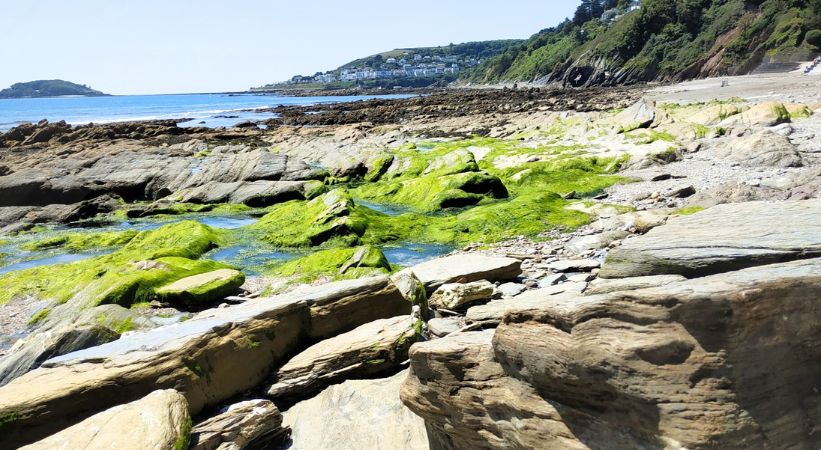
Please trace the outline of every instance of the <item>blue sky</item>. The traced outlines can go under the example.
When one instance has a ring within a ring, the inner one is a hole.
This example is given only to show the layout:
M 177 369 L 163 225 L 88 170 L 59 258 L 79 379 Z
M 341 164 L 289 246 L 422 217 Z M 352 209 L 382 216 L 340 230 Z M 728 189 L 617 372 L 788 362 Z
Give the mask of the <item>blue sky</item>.
M 202 0 L 76 1 L 39 0 L 4 2 L 0 16 L 2 40 L 0 89 L 21 81 L 58 78 L 85 84 L 113 94 L 135 94 L 242 90 L 274 81 L 284 80 L 297 73 L 312 74 L 321 70 L 329 70 L 356 58 L 395 48 L 440 45 L 470 41 L 505 38 L 526 38 L 543 28 L 556 25 L 575 10 L 579 0 L 507 0 L 503 1 L 427 0 L 392 2 L 371 0 L 325 1 Z

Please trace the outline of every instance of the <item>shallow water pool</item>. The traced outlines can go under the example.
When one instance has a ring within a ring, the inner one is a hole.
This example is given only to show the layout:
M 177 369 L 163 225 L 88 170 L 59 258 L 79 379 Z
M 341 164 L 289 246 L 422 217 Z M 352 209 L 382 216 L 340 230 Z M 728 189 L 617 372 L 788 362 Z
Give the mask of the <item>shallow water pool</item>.
M 78 261 L 105 254 L 111 251 L 99 251 L 97 252 L 71 253 L 59 254 L 43 258 L 31 259 L 23 261 L 15 262 L 0 268 L 0 274 L 4 274 L 9 272 L 28 269 L 39 266 L 68 263 Z
M 417 244 L 411 243 L 398 247 L 386 247 L 382 249 L 388 261 L 393 265 L 398 265 L 406 267 L 415 265 L 446 254 L 452 251 L 453 247 L 437 244 Z

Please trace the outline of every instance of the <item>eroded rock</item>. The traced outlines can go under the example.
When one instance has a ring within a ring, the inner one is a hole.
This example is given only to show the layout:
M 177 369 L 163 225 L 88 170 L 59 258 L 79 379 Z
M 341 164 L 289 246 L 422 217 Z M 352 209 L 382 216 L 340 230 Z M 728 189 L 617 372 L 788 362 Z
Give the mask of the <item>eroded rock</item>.
M 548 302 L 508 314 L 497 330 L 460 334 L 415 345 L 410 351 L 412 374 L 402 387 L 402 401 L 426 420 L 431 438 L 443 448 L 465 449 L 482 448 L 761 448 L 774 444 L 788 448 L 813 448 L 817 442 L 814 430 L 820 424 L 816 412 L 821 404 L 816 384 L 821 375 L 821 336 L 813 325 L 821 319 L 821 306 L 816 300 L 821 292 L 821 258 L 751 268 L 647 289 Z
M 185 397 L 176 391 L 169 389 L 155 391 L 139 400 L 111 408 L 88 418 L 77 424 L 35 443 L 21 448 L 32 450 L 75 449 L 102 450 L 115 449 L 152 450 L 162 450 L 176 448 L 186 448 L 190 438 L 191 422 Z
M 191 431 L 190 450 L 240 450 L 248 448 L 275 448 L 288 438 L 291 430 L 287 427 L 282 427 L 282 415 L 278 409 L 270 400 L 248 400 L 228 406 L 219 414 L 195 425 Z

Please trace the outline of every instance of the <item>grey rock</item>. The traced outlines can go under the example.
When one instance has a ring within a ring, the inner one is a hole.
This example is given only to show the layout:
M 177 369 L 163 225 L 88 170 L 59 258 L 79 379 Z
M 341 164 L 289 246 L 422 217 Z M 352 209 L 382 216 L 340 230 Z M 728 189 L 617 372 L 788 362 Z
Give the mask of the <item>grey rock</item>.
M 540 288 L 544 288 L 552 286 L 566 280 L 566 275 L 563 273 L 557 273 L 555 274 L 548 275 L 543 278 L 539 280 L 538 287 Z
M 129 403 L 116 406 L 99 413 L 42 440 L 22 448 L 29 450 L 78 449 L 101 450 L 114 448 L 128 450 L 153 449 L 170 449 L 186 441 L 187 426 L 191 420 L 188 411 L 186 398 L 176 391 L 169 389 L 155 391 L 140 399 Z
M 716 149 L 716 156 L 748 166 L 785 167 L 801 167 L 803 163 L 802 159 L 795 147 L 786 136 L 778 134 L 766 130 L 754 134 L 730 140 Z
M 34 441 L 116 404 L 137 399 L 159 388 L 174 387 L 185 394 L 191 413 L 195 415 L 207 407 L 215 406 L 268 380 L 272 370 L 310 342 L 334 336 L 378 319 L 410 314 L 410 306 L 387 277 L 375 277 L 309 287 L 278 296 L 251 301 L 226 308 L 208 310 L 187 321 L 143 332 L 136 332 L 115 341 L 48 360 L 41 367 L 15 379 L 0 389 L 0 418 L 13 413 L 19 415 L 9 433 L 0 434 L 0 447 L 14 447 Z
M 460 330 L 460 329 L 464 327 L 464 319 L 457 317 L 450 317 L 446 318 L 436 318 L 432 319 L 427 323 L 430 333 L 435 336 L 442 337 Z
M 588 295 L 602 294 L 621 291 L 629 291 L 654 287 L 664 286 L 664 285 L 685 280 L 686 278 L 680 275 L 657 275 L 655 276 L 648 276 L 625 278 L 610 279 L 598 278 L 590 282 L 584 293 Z
M 565 299 L 510 313 L 496 330 L 455 335 L 414 345 L 410 353 L 412 373 L 401 388 L 402 402 L 425 419 L 433 446 L 461 450 L 480 448 L 543 448 L 581 449 L 600 448 L 765 448 L 775 443 L 786 448 L 815 448 L 818 441 L 814 431 L 819 426 L 817 381 L 821 376 L 821 337 L 815 325 L 821 320 L 821 258 L 745 269 L 636 291 Z
M 512 297 L 518 295 L 526 289 L 525 285 L 517 283 L 507 282 L 509 283 L 504 283 L 498 286 L 497 290 L 504 296 L 508 297 Z
M 689 278 L 760 265 L 806 258 L 821 255 L 821 235 L 818 231 L 818 219 L 821 215 L 821 198 L 803 201 L 789 202 L 754 202 L 719 205 L 692 215 L 672 218 L 663 226 L 652 229 L 647 234 L 626 241 L 609 253 L 599 275 L 603 278 L 621 278 L 651 275 L 678 274 Z

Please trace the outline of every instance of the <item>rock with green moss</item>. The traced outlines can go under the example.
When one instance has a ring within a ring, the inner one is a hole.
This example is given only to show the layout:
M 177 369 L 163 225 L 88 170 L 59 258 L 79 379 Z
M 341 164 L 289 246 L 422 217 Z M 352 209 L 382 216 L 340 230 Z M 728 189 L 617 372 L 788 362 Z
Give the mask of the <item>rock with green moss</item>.
M 363 325 L 351 331 L 320 342 L 300 353 L 275 372 L 273 384 L 266 393 L 273 398 L 305 398 L 331 384 L 346 379 L 372 376 L 396 369 L 407 357 L 408 348 L 420 338 L 409 315 L 380 320 Z
M 785 105 L 779 102 L 765 102 L 752 106 L 747 110 L 739 114 L 733 115 L 720 122 L 719 126 L 726 129 L 747 129 L 751 127 L 768 127 L 791 121 L 790 113 Z
M 83 232 L 65 233 L 50 237 L 31 241 L 21 246 L 24 250 L 39 250 L 55 248 L 59 248 L 71 251 L 78 251 L 93 250 L 124 245 L 131 241 L 138 233 L 136 230 L 128 230 L 124 231 L 102 232 Z
M 188 403 L 183 395 L 174 390 L 157 390 L 137 401 L 114 407 L 90 417 L 53 435 L 25 447 L 30 450 L 65 448 L 104 449 L 117 448 L 162 449 L 187 449 L 190 440 L 191 420 L 188 410 Z
M 336 248 L 318 251 L 296 259 L 286 262 L 274 267 L 268 274 L 279 277 L 292 277 L 301 282 L 310 282 L 320 278 L 327 279 L 349 279 L 378 274 L 391 273 L 391 266 L 380 249 L 370 246 Z
M 397 287 L 404 298 L 414 306 L 418 306 L 420 311 L 421 319 L 426 320 L 430 319 L 430 312 L 427 293 L 424 283 L 415 275 L 412 269 L 408 268 L 401 271 L 391 276 L 392 283 Z
M 226 297 L 236 293 L 245 280 L 244 276 L 240 271 L 225 268 L 209 272 L 189 276 L 157 288 L 155 292 L 159 298 L 173 304 L 192 305 L 201 307 L 222 300 Z
M 346 245 L 354 244 L 363 233 L 367 225 L 362 219 L 352 215 L 355 205 L 346 189 L 336 189 L 310 201 L 291 201 L 274 207 L 251 228 L 265 233 L 263 240 L 280 247 L 300 247 L 317 246 L 332 241 L 337 244 Z
M 97 305 L 110 303 L 128 306 L 134 303 L 153 300 L 156 296 L 155 289 L 169 283 L 189 276 L 224 268 L 224 264 L 212 261 L 195 259 L 217 245 L 220 236 L 212 229 L 197 222 L 185 221 L 138 233 L 122 248 L 110 254 L 66 264 L 38 267 L 0 275 L 0 303 L 16 298 L 28 296 L 60 303 L 72 300 L 78 310 Z
M 196 415 L 256 388 L 269 379 L 271 367 L 278 367 L 307 346 L 383 318 L 404 316 L 410 326 L 410 305 L 386 276 L 330 283 L 299 289 L 285 295 L 263 299 L 228 308 L 217 308 L 171 327 L 160 327 L 143 332 L 130 333 L 113 342 L 51 359 L 38 369 L 30 372 L 0 388 L 0 418 L 14 416 L 14 423 L 0 433 L 0 448 L 16 448 L 54 433 L 88 415 L 125 402 L 136 400 L 157 389 L 174 388 L 185 393 L 191 414 Z

